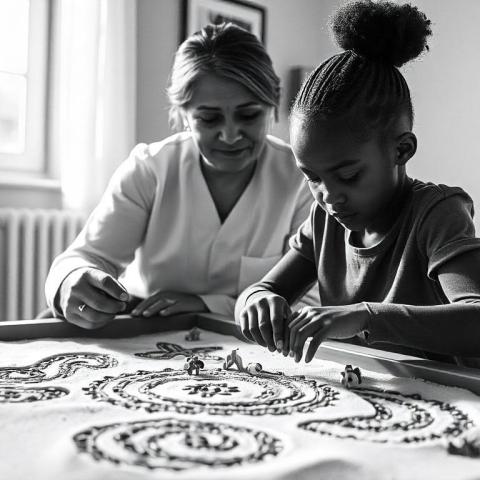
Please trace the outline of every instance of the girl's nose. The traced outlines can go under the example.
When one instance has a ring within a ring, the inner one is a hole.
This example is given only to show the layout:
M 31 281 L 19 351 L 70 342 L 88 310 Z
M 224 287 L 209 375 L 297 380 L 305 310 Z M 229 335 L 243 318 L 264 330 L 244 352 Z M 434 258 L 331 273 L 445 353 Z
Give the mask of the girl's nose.
M 219 138 L 223 142 L 230 145 L 234 144 L 243 137 L 239 127 L 233 122 L 226 122 L 222 127 L 220 131 Z
M 335 205 L 341 205 L 345 203 L 346 199 L 345 195 L 338 189 L 334 188 L 324 185 L 321 194 L 322 199 L 324 204 L 327 204 L 333 206 L 335 210 Z

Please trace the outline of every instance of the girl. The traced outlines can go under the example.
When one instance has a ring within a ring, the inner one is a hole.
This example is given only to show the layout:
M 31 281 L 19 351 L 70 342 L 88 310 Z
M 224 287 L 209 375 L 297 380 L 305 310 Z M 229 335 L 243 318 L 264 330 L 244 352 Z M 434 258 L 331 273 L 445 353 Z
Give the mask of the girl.
M 170 115 L 175 128 L 183 131 L 157 143 L 138 145 L 114 175 L 104 196 L 75 242 L 53 262 L 46 284 L 47 302 L 57 315 L 84 328 L 99 328 L 116 314 L 126 311 L 129 297 L 135 295 L 133 315 L 168 315 L 186 312 L 212 312 L 232 316 L 236 297 L 245 287 L 261 278 L 279 259 L 288 245 L 288 239 L 308 215 L 311 197 L 296 166 L 290 147 L 267 133 L 279 102 L 279 80 L 273 69 L 271 60 L 260 41 L 252 34 L 232 24 L 209 26 L 185 40 L 176 53 L 168 93 L 171 106 Z
M 262 280 L 245 291 L 236 304 L 236 319 L 246 337 L 260 344 L 301 359 L 306 339 L 312 338 L 304 359 L 309 362 L 324 339 L 350 339 L 377 347 L 418 354 L 479 355 L 480 348 L 480 241 L 474 234 L 472 200 L 462 189 L 422 182 L 406 176 L 406 164 L 415 155 L 417 140 L 412 130 L 413 112 L 408 86 L 398 68 L 427 49 L 427 38 L 431 33 L 429 19 L 415 7 L 387 2 L 360 1 L 345 5 L 332 19 L 333 33 L 344 52 L 331 57 L 314 70 L 298 93 L 291 112 L 291 140 L 298 167 L 303 173 L 315 200 L 308 218 L 290 241 L 291 249 Z M 290 305 L 316 278 L 320 294 L 320 305 L 291 313 Z

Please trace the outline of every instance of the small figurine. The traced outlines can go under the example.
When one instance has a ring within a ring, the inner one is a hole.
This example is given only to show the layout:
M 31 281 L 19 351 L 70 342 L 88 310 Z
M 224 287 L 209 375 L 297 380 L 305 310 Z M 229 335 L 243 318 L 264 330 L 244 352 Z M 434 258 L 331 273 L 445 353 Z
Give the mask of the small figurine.
M 185 340 L 188 341 L 199 341 L 200 339 L 200 331 L 197 327 L 193 327 L 185 336 Z
M 198 375 L 200 370 L 204 368 L 204 362 L 200 360 L 199 360 L 198 356 L 194 356 L 190 357 L 187 357 L 186 362 L 184 365 L 184 369 L 187 371 L 188 375 L 192 375 L 193 374 Z
M 358 367 L 353 368 L 352 365 L 347 364 L 345 367 L 344 371 L 341 372 L 342 378 L 341 382 L 347 389 L 353 386 L 357 386 L 362 383 L 361 372 Z
M 465 456 L 473 458 L 480 458 L 480 427 L 474 427 L 463 434 L 459 437 L 447 439 L 447 450 L 449 454 Z
M 262 365 L 259 363 L 249 363 L 246 368 L 245 371 L 251 374 L 252 375 L 258 375 L 263 369 Z
M 245 370 L 241 356 L 237 353 L 238 349 L 239 348 L 232 350 L 232 351 L 229 355 L 228 353 L 226 360 L 224 361 L 223 368 L 226 370 L 235 365 L 239 371 L 244 372 Z

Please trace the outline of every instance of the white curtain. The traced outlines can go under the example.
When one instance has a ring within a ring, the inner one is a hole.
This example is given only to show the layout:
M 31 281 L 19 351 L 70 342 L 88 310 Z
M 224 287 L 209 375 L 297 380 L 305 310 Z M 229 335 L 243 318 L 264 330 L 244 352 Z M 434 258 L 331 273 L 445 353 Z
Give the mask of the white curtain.
M 54 6 L 52 80 L 50 153 L 52 158 L 53 172 L 61 179 L 64 207 L 89 213 L 98 201 L 113 171 L 128 154 L 135 142 L 136 66 L 136 0 L 57 0 Z

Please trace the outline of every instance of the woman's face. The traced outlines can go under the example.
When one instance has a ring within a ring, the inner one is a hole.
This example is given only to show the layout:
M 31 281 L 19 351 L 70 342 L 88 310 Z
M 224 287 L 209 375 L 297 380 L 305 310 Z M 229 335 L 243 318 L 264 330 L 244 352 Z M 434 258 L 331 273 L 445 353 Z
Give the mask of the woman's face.
M 298 166 L 305 175 L 314 198 L 326 212 L 335 217 L 337 221 L 350 230 L 354 231 L 375 230 L 376 225 L 390 223 L 392 213 L 389 209 L 400 179 L 394 142 L 382 142 L 376 137 L 363 141 L 356 138 L 342 122 L 328 121 L 319 121 L 308 125 L 300 117 L 293 117 L 291 123 L 291 142 Z
M 211 74 L 207 74 L 201 77 L 195 82 L 192 99 L 182 108 L 182 117 L 191 130 L 193 138 L 204 160 L 209 167 L 222 172 L 231 173 L 240 171 L 252 165 L 258 158 L 265 144 L 265 138 L 271 121 L 273 108 L 261 102 L 248 90 L 240 83 Z

